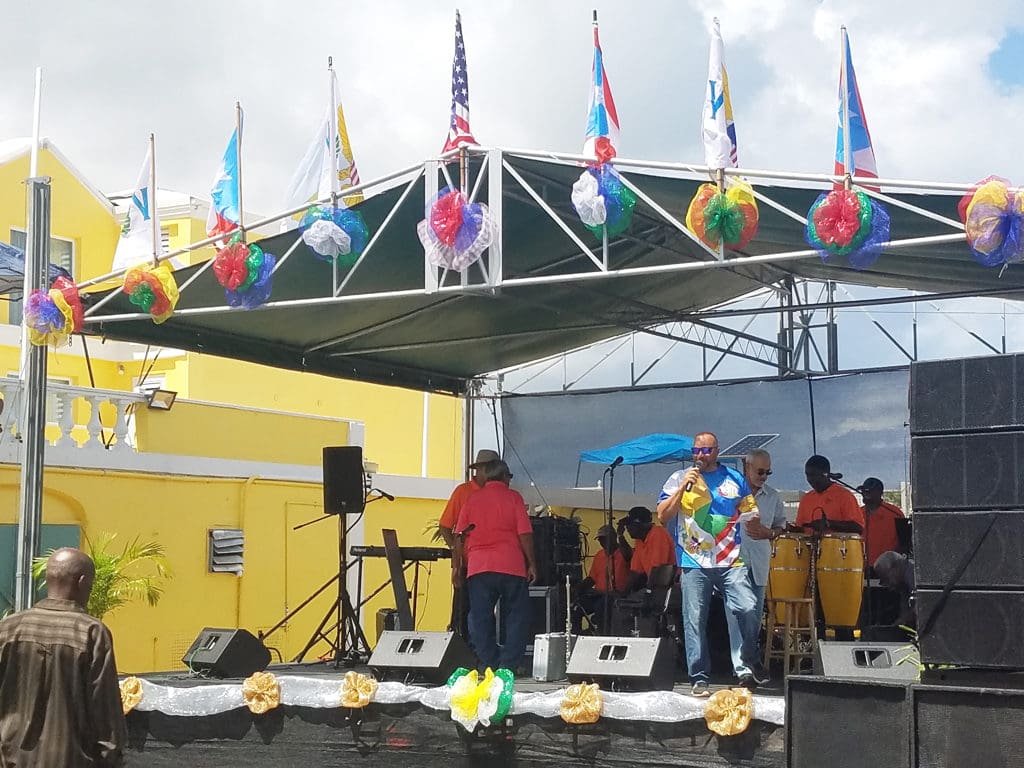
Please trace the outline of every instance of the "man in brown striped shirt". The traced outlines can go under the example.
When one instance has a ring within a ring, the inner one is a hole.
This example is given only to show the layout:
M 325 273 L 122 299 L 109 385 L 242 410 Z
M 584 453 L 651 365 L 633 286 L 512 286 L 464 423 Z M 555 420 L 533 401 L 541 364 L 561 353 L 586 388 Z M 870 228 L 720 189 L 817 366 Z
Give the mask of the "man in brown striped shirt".
M 33 607 L 0 621 L 0 768 L 104 768 L 122 765 L 127 733 L 122 709 L 111 636 L 105 625 L 85 612 L 96 571 L 92 560 L 81 550 L 66 548 L 55 551 L 46 564 L 47 597 Z

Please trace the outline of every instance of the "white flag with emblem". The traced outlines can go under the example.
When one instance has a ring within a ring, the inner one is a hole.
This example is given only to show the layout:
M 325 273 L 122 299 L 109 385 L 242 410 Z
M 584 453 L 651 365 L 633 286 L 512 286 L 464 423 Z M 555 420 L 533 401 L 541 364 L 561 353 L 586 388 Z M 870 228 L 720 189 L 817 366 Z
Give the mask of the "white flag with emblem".
M 147 151 L 146 157 L 139 174 L 138 180 L 130 198 L 127 198 L 128 211 L 115 252 L 112 266 L 113 270 L 125 269 L 153 259 L 153 226 L 152 217 L 158 217 L 155 195 L 155 190 L 151 190 L 151 153 Z M 157 248 L 162 252 L 161 242 L 157 241 Z M 159 230 L 159 220 L 156 225 Z
M 736 167 L 738 163 L 736 133 L 730 96 L 728 78 L 724 62 L 724 47 L 718 20 L 714 19 L 709 57 L 707 85 L 702 117 L 702 136 L 705 153 L 705 162 L 708 167 L 716 169 Z

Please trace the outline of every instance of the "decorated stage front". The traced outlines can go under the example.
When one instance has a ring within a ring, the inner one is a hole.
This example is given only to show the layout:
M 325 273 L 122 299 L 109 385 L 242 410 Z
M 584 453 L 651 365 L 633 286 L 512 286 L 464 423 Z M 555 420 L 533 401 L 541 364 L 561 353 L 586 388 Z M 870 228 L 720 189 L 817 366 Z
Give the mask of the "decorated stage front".
M 784 699 L 724 689 L 708 700 L 694 699 L 682 686 L 673 691 L 622 693 L 597 688 L 519 679 L 512 682 L 468 676 L 433 687 L 374 681 L 368 670 L 339 671 L 326 664 L 282 666 L 243 681 L 216 681 L 182 677 L 158 676 L 122 681 L 130 738 L 131 766 L 270 766 L 366 764 L 375 766 L 488 765 L 534 766 L 564 764 L 711 766 L 737 764 L 770 768 L 786 765 L 783 743 Z

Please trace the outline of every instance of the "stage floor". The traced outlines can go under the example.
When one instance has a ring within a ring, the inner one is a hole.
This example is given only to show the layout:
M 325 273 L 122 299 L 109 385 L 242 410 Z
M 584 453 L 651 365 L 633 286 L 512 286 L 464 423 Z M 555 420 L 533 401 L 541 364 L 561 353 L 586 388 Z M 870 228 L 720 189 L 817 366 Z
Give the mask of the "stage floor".
M 755 719 L 740 736 L 719 737 L 709 731 L 702 719 L 668 723 L 604 718 L 594 725 L 572 726 L 559 719 L 528 714 L 510 716 L 506 726 L 470 734 L 451 720 L 449 713 L 417 704 L 373 705 L 361 710 L 283 705 L 263 715 L 254 715 L 245 707 L 210 715 L 194 716 L 169 715 L 159 711 L 131 711 L 128 716 L 131 766 L 247 767 L 344 765 L 353 763 L 377 766 L 514 766 L 524 768 L 558 765 L 661 766 L 700 767 L 738 765 L 754 768 L 783 768 L 785 759 L 782 727 Z M 273 665 L 266 671 L 278 675 L 341 681 L 348 669 L 325 663 Z M 242 682 L 238 680 L 210 680 L 172 673 L 144 676 L 145 681 L 165 688 L 182 689 Z M 552 683 L 516 678 L 516 694 L 555 692 L 566 685 L 565 681 Z M 781 680 L 759 688 L 758 696 L 782 696 Z M 690 685 L 679 683 L 674 692 L 688 697 Z M 719 680 L 713 688 L 729 687 L 730 680 Z

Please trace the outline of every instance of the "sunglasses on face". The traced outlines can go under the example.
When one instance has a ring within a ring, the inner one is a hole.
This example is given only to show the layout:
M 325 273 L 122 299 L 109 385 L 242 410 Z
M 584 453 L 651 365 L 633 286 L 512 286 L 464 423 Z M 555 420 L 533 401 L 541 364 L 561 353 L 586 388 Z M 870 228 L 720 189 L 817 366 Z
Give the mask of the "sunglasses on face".
M 771 469 L 764 470 L 766 469 L 757 469 L 755 473 L 759 476 L 769 476 L 773 473 Z
M 695 455 L 711 455 L 713 451 L 717 450 L 717 446 L 712 447 L 694 447 L 691 452 Z

